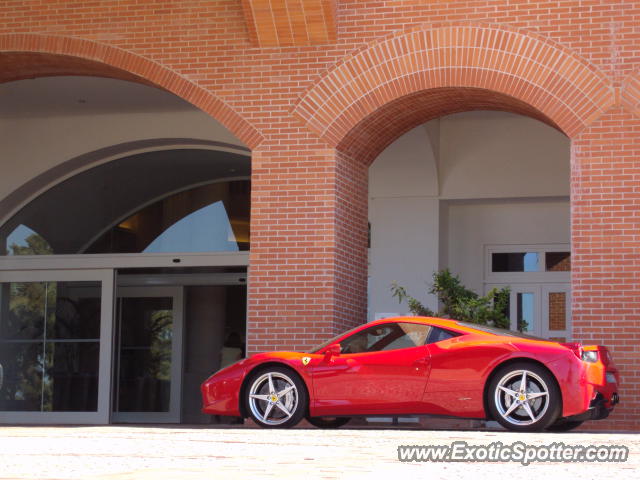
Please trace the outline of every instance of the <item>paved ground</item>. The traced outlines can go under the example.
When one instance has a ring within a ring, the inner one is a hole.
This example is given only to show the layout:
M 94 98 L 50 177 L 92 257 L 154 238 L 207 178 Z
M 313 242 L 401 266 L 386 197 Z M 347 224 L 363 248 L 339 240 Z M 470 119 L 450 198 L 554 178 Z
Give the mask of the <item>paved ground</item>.
M 498 431 L 461 431 L 372 428 L 328 430 L 298 428 L 291 430 L 266 430 L 242 427 L 157 427 L 135 426 L 67 427 L 18 427 L 0 426 L 0 479 L 74 479 L 89 478 L 99 480 L 158 479 L 198 480 L 215 478 L 234 479 L 264 478 L 329 479 L 356 478 L 414 479 L 463 478 L 474 480 L 513 477 L 522 478 L 556 477 L 587 479 L 636 478 L 640 469 L 640 435 L 603 433 L 517 434 Z M 498 441 L 507 444 L 517 441 L 538 445 L 562 442 L 568 445 L 627 445 L 631 452 L 627 463 L 542 463 L 526 466 L 515 463 L 402 463 L 398 461 L 397 447 L 402 444 L 421 445 L 449 444 L 460 439 L 474 445 L 486 445 Z

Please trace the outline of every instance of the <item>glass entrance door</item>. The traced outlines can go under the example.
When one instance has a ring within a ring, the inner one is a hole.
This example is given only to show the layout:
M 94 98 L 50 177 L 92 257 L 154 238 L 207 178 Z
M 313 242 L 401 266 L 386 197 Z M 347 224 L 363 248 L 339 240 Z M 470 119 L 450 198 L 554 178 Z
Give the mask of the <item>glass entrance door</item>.
M 5 375 L 0 390 L 0 423 L 107 423 L 109 416 L 110 349 L 112 334 L 111 325 L 113 282 L 113 270 L 53 270 L 44 272 L 32 271 L 0 272 L 0 364 Z
M 117 292 L 116 315 L 115 319 L 113 412 L 112 421 L 118 423 L 141 423 L 145 422 L 180 423 L 180 400 L 182 369 L 182 313 L 183 307 L 181 287 L 120 287 Z

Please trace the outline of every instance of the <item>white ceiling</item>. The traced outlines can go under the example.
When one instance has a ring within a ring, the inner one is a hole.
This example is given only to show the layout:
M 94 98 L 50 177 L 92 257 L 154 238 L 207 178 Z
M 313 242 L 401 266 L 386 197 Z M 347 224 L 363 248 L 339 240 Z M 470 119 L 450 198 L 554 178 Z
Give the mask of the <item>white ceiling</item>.
M 59 77 L 47 77 L 9 82 L 0 84 L 0 117 L 33 116 L 76 115 L 85 114 L 149 112 L 195 109 L 191 104 L 170 93 L 163 90 L 136 83 L 106 78 L 61 76 Z

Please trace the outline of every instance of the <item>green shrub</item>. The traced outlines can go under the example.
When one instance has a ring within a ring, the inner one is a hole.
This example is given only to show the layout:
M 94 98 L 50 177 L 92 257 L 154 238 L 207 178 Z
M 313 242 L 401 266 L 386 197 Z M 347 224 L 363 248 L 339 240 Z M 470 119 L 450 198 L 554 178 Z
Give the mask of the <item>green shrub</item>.
M 406 300 L 411 313 L 415 315 L 449 318 L 468 322 L 488 325 L 508 329 L 510 325 L 507 309 L 508 309 L 510 291 L 508 287 L 500 289 L 495 288 L 488 292 L 486 296 L 481 296 L 465 287 L 457 276 L 452 275 L 448 269 L 444 269 L 433 274 L 433 283 L 428 292 L 436 295 L 442 307 L 439 312 L 434 312 L 426 307 L 418 300 L 407 293 L 406 289 L 395 282 L 391 285 L 392 295 L 398 298 L 400 304 Z M 527 329 L 525 322 L 518 326 L 519 330 Z

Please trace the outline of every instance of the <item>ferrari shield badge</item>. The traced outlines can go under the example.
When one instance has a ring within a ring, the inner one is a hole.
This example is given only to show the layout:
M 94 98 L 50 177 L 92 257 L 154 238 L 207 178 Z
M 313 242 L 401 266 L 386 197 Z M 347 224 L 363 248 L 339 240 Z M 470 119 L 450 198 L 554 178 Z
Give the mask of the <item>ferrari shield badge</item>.
M 304 356 L 306 357 L 302 357 L 302 359 L 301 359 L 304 366 L 308 365 L 311 359 L 312 358 L 308 357 Z

